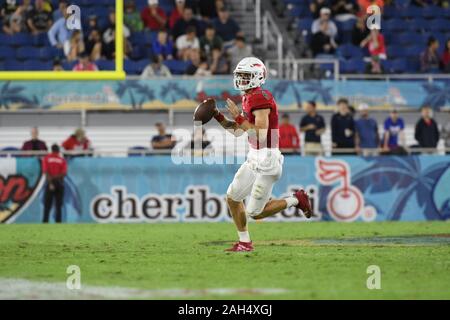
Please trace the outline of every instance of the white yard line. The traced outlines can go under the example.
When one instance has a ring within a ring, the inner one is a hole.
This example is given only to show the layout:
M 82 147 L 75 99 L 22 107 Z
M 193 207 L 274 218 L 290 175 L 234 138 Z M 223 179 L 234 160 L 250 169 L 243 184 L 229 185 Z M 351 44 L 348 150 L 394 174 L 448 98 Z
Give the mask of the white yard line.
M 198 289 L 141 289 L 120 287 L 82 286 L 80 290 L 68 290 L 65 283 L 39 282 L 31 281 L 23 279 L 0 279 L 0 300 L 25 299 L 39 300 L 43 299 L 60 300 L 83 299 L 148 299 L 198 297 L 214 295 L 220 296 L 235 295 L 246 295 L 250 296 L 257 295 L 267 295 L 287 293 L 290 291 L 284 289 L 268 288 L 254 288 L 250 289 L 240 288 L 220 288 Z

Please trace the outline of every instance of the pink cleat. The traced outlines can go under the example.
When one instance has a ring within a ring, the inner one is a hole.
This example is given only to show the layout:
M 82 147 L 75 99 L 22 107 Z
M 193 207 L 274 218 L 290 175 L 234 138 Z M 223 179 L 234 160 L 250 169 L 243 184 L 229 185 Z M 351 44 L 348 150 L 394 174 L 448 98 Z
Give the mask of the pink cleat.
M 224 250 L 227 252 L 250 252 L 254 250 L 254 248 L 252 242 L 244 242 L 238 241 L 240 242 L 236 242 L 231 248 Z
M 298 204 L 296 207 L 301 210 L 302 210 L 306 218 L 308 218 L 308 219 L 312 216 L 313 212 L 310 200 L 307 194 L 304 190 L 298 190 L 294 195 L 298 200 Z

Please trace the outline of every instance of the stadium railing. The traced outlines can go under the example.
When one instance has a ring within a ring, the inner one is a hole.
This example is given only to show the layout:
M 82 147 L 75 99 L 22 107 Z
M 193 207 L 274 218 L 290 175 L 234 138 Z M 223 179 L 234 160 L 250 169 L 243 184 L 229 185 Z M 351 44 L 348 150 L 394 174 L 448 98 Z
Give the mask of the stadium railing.
M 262 28 L 263 36 L 263 48 L 267 51 L 271 50 L 272 44 L 276 44 L 277 61 L 283 61 L 283 36 L 278 27 L 274 19 L 269 11 L 265 11 L 263 18 L 263 30 Z M 283 70 L 281 64 L 278 64 L 277 73 L 279 77 L 283 77 Z
M 190 149 L 181 148 L 174 151 L 170 149 L 164 150 L 144 149 L 146 150 L 125 150 L 119 154 L 116 150 L 108 150 L 104 149 L 100 150 L 70 151 L 62 151 L 65 157 L 123 157 L 165 155 L 183 155 L 190 154 L 198 156 L 202 154 L 201 150 L 196 150 L 190 151 Z M 450 153 L 450 147 L 446 148 L 417 148 L 405 147 L 406 155 L 415 155 L 417 154 L 432 155 L 438 156 Z M 0 153 L 0 158 L 21 157 L 42 157 L 49 153 L 44 151 L 32 151 L 10 150 L 2 150 Z M 351 148 L 328 148 L 324 147 L 322 155 L 324 156 L 337 155 L 357 155 L 357 149 Z M 285 154 L 291 154 L 301 156 L 306 156 L 302 147 L 300 150 L 288 149 L 284 149 L 281 151 Z M 382 149 L 376 148 L 372 149 L 363 149 L 380 153 L 376 156 L 385 156 L 388 154 L 382 154 Z M 203 155 L 208 155 L 211 150 L 205 149 L 203 151 Z M 236 156 L 245 156 L 245 153 L 241 154 L 233 154 Z M 219 155 L 216 150 L 211 154 Z M 182 154 L 179 152 L 184 150 L 186 152 Z

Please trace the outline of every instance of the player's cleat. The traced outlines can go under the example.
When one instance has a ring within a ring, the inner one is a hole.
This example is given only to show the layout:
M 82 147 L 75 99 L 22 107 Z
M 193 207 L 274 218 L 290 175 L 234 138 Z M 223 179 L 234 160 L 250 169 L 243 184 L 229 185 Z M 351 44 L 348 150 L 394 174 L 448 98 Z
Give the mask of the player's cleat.
M 297 208 L 303 211 L 305 217 L 309 219 L 312 216 L 313 212 L 310 200 L 306 192 L 303 189 L 298 191 L 293 195 L 297 198 L 298 202 Z
M 250 252 L 254 250 L 252 242 L 244 242 L 238 241 L 240 242 L 236 242 L 231 248 L 224 250 L 227 252 Z

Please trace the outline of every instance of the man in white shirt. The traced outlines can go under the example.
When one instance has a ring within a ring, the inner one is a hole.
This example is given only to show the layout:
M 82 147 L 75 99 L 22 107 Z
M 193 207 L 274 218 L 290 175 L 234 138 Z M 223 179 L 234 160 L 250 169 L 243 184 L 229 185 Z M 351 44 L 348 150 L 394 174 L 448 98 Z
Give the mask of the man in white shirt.
M 188 60 L 191 54 L 192 49 L 193 50 L 197 50 L 197 52 L 200 48 L 200 44 L 198 39 L 196 35 L 196 28 L 192 26 L 189 26 L 186 30 L 186 34 L 183 35 L 177 38 L 176 42 L 177 54 L 180 59 L 184 60 Z
M 320 17 L 313 22 L 311 30 L 313 35 L 314 34 L 320 31 L 320 26 L 322 21 L 324 21 L 328 22 L 328 26 L 326 34 L 330 37 L 330 38 L 335 39 L 338 33 L 338 30 L 336 24 L 330 19 L 331 15 L 331 11 L 329 8 L 323 7 L 320 11 Z

